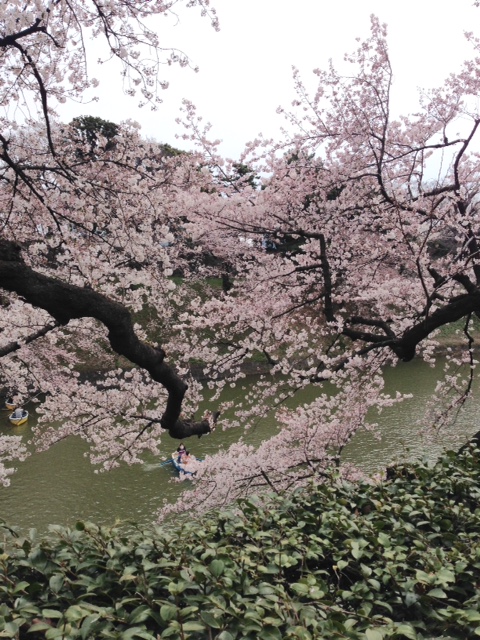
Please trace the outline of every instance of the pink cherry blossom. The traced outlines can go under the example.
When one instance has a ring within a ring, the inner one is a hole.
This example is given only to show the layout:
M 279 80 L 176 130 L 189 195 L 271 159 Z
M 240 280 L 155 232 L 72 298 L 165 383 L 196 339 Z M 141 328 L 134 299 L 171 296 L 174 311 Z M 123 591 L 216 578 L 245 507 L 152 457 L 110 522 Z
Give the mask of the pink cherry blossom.
M 162 84 L 160 62 L 189 64 L 179 52 L 163 52 L 160 37 L 145 26 L 151 16 L 169 12 L 174 2 L 94 2 L 8 4 L 0 12 L 2 31 L 0 170 L 0 289 L 0 377 L 19 405 L 35 398 L 39 417 L 33 438 L 36 449 L 46 449 L 62 438 L 77 435 L 88 441 L 90 459 L 101 469 L 140 462 L 144 453 L 170 456 L 171 440 L 235 428 L 238 442 L 208 458 L 196 471 L 193 487 L 176 506 L 166 504 L 162 515 L 190 507 L 205 509 L 263 490 L 280 491 L 332 476 L 358 478 L 360 472 L 342 463 L 341 452 L 359 429 L 374 429 L 375 412 L 403 400 L 402 393 L 384 393 L 383 369 L 418 356 L 433 364 L 438 330 L 461 320 L 465 346 L 463 354 L 451 359 L 429 414 L 436 425 L 447 423 L 469 395 L 477 363 L 473 351 L 472 319 L 480 313 L 480 291 L 477 133 L 480 117 L 475 99 L 480 86 L 477 70 L 478 42 L 471 36 L 473 58 L 441 87 L 422 96 L 416 113 L 393 119 L 391 101 L 392 73 L 385 27 L 372 17 L 371 36 L 346 58 L 352 73 L 341 76 L 333 66 L 315 71 L 319 86 L 311 95 L 295 70 L 296 99 L 291 111 L 282 109 L 292 132 L 277 142 L 260 138 L 247 144 L 239 163 L 220 157 L 216 141 L 192 103 L 185 102 L 179 118 L 196 152 L 183 153 L 143 139 L 135 122 L 115 123 L 114 136 L 97 127 L 92 139 L 78 125 L 58 122 L 54 106 L 65 99 L 80 97 L 97 82 L 87 74 L 85 52 L 90 35 L 104 38 L 108 54 L 123 64 L 127 93 L 154 104 Z M 0 438 L 0 481 L 7 484 L 12 464 L 27 454 L 19 437 Z M 255 449 L 241 437 L 271 412 L 277 416 L 278 432 Z M 262 369 L 239 402 L 223 402 L 222 389 L 240 386 L 253 365 Z M 204 385 L 197 377 L 199 367 L 212 394 L 211 411 L 222 411 L 218 425 L 212 413 L 199 417 Z M 186 2 L 209 16 L 216 29 L 216 16 L 206 0 Z M 311 401 L 294 408 L 297 391 L 312 388 Z

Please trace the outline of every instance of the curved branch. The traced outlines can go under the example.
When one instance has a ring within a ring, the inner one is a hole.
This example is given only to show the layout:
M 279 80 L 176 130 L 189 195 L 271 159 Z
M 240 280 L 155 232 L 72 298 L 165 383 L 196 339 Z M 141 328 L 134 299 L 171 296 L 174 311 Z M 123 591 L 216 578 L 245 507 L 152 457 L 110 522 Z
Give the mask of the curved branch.
M 418 322 L 404 332 L 400 337 L 396 337 L 385 321 L 354 317 L 347 321 L 353 324 L 363 324 L 367 326 L 375 326 L 381 328 L 387 335 L 380 335 L 365 331 L 353 329 L 347 325 L 340 333 L 355 341 L 365 341 L 368 345 L 362 352 L 358 352 L 354 355 L 360 355 L 376 348 L 390 348 L 400 360 L 407 362 L 412 360 L 415 356 L 417 346 L 433 332 L 443 326 L 457 321 L 472 314 L 480 314 L 480 290 L 474 289 L 465 294 L 453 298 L 444 305 L 425 317 L 422 321 Z M 344 366 L 345 362 L 340 363 L 340 367 Z
M 26 265 L 20 254 L 20 246 L 11 241 L 0 240 L 0 287 L 21 296 L 31 305 L 46 310 L 59 324 L 66 325 L 70 320 L 87 317 L 95 318 L 108 329 L 108 339 L 113 350 L 147 371 L 155 381 L 159 383 L 167 390 L 168 400 L 159 424 L 174 438 L 183 439 L 193 435 L 201 435 L 210 433 L 219 415 L 215 413 L 211 418 L 196 422 L 179 419 L 183 399 L 187 390 L 188 386 L 165 361 L 165 352 L 160 348 L 151 346 L 139 340 L 134 331 L 130 312 L 122 305 L 93 290 L 75 286 L 37 272 Z
M 409 361 L 413 359 L 415 355 L 417 345 L 435 330 L 447 324 L 457 321 L 466 316 L 472 313 L 480 313 L 480 291 L 476 290 L 473 292 L 467 293 L 453 298 L 446 304 L 432 313 L 423 320 L 404 332 L 402 337 L 392 342 L 390 346 L 396 355 L 403 361 Z
M 331 271 L 327 255 L 327 245 L 325 237 L 323 233 L 320 233 L 319 236 L 321 253 L 320 255 L 321 265 L 324 282 L 325 296 L 324 309 L 325 317 L 328 322 L 334 321 L 335 319 L 333 308 L 332 293 L 332 282 Z
M 36 65 L 34 60 L 28 51 L 21 46 L 18 42 L 14 42 L 13 46 L 16 48 L 27 61 L 27 63 L 31 68 L 37 83 L 41 101 L 49 149 L 52 157 L 56 158 L 56 153 L 53 142 L 48 106 L 48 93 L 43 79 Z
M 0 48 L 6 48 L 15 44 L 17 41 L 30 35 L 39 32 L 46 33 L 46 26 L 40 26 L 42 22 L 42 18 L 37 18 L 31 26 L 24 29 L 16 33 L 13 33 L 1 38 L 0 39 Z
M 29 335 L 25 338 L 20 341 L 12 342 L 0 348 L 0 358 L 19 350 L 22 346 L 30 343 L 47 334 L 51 331 L 61 325 L 57 322 L 49 324 L 35 332 Z

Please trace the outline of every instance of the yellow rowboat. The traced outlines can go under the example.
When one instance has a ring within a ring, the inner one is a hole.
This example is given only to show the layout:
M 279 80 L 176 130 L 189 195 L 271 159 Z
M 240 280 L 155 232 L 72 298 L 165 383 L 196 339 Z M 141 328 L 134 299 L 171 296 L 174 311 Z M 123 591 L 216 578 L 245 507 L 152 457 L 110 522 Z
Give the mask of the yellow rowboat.
M 19 415 L 15 415 L 15 412 L 9 415 L 9 419 L 13 426 L 19 426 L 27 422 L 28 418 L 29 415 L 27 410 L 23 410 L 21 414 Z
M 16 405 L 8 401 L 6 401 L 5 404 L 5 408 L 10 411 L 14 411 L 16 407 Z

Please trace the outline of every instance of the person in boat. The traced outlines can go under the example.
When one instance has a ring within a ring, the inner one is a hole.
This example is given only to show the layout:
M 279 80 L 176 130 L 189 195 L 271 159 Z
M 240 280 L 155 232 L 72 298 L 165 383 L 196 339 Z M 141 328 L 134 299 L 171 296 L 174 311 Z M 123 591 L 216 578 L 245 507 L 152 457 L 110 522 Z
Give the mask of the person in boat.
M 183 461 L 184 457 L 187 452 L 185 446 L 182 441 L 177 449 L 177 454 L 178 454 L 177 458 L 177 462 L 180 463 Z
M 17 407 L 13 412 L 12 417 L 15 419 L 22 418 L 24 414 L 24 410 L 20 407 Z
M 184 455 L 182 458 L 181 462 L 183 466 L 187 466 L 190 463 L 196 460 L 196 457 L 188 451 L 186 450 Z

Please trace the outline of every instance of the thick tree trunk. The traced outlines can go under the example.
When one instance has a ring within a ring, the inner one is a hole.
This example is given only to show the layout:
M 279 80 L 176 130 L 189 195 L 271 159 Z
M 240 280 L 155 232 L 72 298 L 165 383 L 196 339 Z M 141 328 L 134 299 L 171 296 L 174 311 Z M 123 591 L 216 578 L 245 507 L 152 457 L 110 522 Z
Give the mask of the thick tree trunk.
M 138 366 L 148 371 L 153 379 L 167 389 L 168 397 L 166 407 L 161 419 L 161 425 L 174 438 L 184 439 L 193 435 L 201 436 L 210 432 L 218 416 L 198 422 L 183 421 L 179 419 L 183 399 L 188 386 L 165 361 L 166 354 L 162 349 L 147 344 L 139 340 L 134 331 L 130 313 L 124 306 L 90 289 L 78 287 L 39 273 L 27 266 L 22 258 L 20 247 L 12 241 L 0 240 L 0 287 L 7 291 L 14 292 L 32 306 L 44 309 L 60 324 L 65 325 L 71 320 L 86 317 L 95 318 L 108 329 L 108 339 L 113 350 Z

